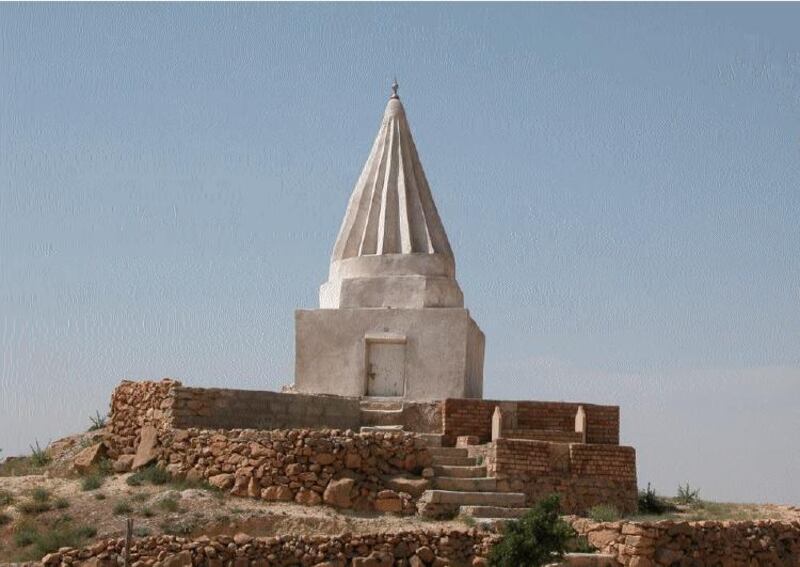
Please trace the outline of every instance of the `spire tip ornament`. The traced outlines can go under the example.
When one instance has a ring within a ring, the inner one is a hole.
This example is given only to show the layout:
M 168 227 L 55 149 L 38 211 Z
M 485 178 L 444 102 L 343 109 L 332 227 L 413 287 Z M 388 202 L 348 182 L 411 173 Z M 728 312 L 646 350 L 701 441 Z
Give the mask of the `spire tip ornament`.
M 391 86 L 392 92 L 391 99 L 399 99 L 399 98 L 398 92 L 399 86 L 395 77 Z

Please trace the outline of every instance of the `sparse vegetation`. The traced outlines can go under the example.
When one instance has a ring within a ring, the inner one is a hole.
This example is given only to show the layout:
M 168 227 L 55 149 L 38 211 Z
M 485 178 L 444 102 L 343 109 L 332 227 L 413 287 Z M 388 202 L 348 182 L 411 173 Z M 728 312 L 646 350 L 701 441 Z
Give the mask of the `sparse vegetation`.
M 554 494 L 537 503 L 535 507 L 519 520 L 509 522 L 500 542 L 492 548 L 489 557 L 489 565 L 493 567 L 537 567 L 556 562 L 563 557 L 569 543 L 575 536 L 574 530 L 559 517 L 560 498 Z
M 91 423 L 90 428 L 89 426 L 89 431 L 95 431 L 104 428 L 106 425 L 106 420 L 107 420 L 106 416 L 101 416 L 97 410 L 95 416 L 89 416 Z
M 92 473 L 82 479 L 81 485 L 82 491 L 90 491 L 99 489 L 104 483 L 104 478 L 101 474 L 97 473 Z
M 118 515 L 127 515 L 132 512 L 132 508 L 129 503 L 123 501 L 115 504 L 112 510 L 113 514 Z
M 41 527 L 29 522 L 20 523 L 15 530 L 14 542 L 17 547 L 25 550 L 16 557 L 23 560 L 37 559 L 62 547 L 81 547 L 86 540 L 96 535 L 96 529 L 88 526 L 74 526 L 70 517 L 66 516 L 61 518 L 48 527 Z
M 9 515 L 5 513 L 0 512 L 0 526 L 4 526 L 12 521 L 12 517 Z
M 675 501 L 680 504 L 687 505 L 691 505 L 697 503 L 699 500 L 699 489 L 692 488 L 688 482 L 684 485 L 680 485 L 679 484 Z
M 664 499 L 657 495 L 656 491 L 652 488 L 649 482 L 646 489 L 639 491 L 638 502 L 638 510 L 640 514 L 649 514 L 660 515 L 675 509 L 673 505 Z
M 126 480 L 126 483 L 131 486 L 140 486 L 145 483 L 148 483 L 154 485 L 164 485 L 171 481 L 171 477 L 165 469 L 152 465 L 131 474 Z
M 458 518 L 461 521 L 468 527 L 472 527 L 476 526 L 477 522 L 473 516 L 463 515 L 459 515 Z
M 166 512 L 177 512 L 179 509 L 179 504 L 177 500 L 173 498 L 164 498 L 158 502 L 157 506 L 162 510 Z
M 94 496 L 95 499 L 101 501 L 106 499 L 106 495 L 102 493 L 98 493 L 94 494 Z
M 141 526 L 136 526 L 134 529 L 133 533 L 135 537 L 146 537 L 150 535 L 151 535 L 151 531 L 147 527 Z
M 13 494 L 7 490 L 0 490 L 0 506 L 4 506 L 12 504 L 14 500 Z
M 176 521 L 170 520 L 165 520 L 158 525 L 164 533 L 168 535 L 185 536 L 191 535 L 191 534 L 198 526 L 198 522 L 193 519 L 184 519 Z
M 619 520 L 621 516 L 616 508 L 610 505 L 601 504 L 593 507 L 588 511 L 588 516 L 593 520 L 599 522 L 611 522 Z
M 65 509 L 69 507 L 70 503 L 68 499 L 63 497 L 60 497 L 55 500 L 53 504 L 56 509 Z
M 148 507 L 143 507 L 140 512 L 142 516 L 146 518 L 150 518 L 155 516 L 155 513 L 152 509 Z
M 45 466 L 51 462 L 51 457 L 48 452 L 46 448 L 44 449 L 40 447 L 38 440 L 36 440 L 34 445 L 30 445 L 31 452 L 30 459 L 32 464 L 36 467 L 40 468 Z

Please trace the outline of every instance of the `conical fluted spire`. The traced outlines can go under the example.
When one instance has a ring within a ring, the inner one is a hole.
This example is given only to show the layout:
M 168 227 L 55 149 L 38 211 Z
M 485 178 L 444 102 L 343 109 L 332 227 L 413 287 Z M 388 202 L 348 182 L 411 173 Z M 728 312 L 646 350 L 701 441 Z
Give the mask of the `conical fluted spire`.
M 438 254 L 453 259 L 452 250 L 432 197 L 411 133 L 404 109 L 397 95 L 395 82 L 392 96 L 387 105 L 379 131 L 360 177 L 353 191 L 332 255 L 332 262 L 362 256 L 400 254 Z

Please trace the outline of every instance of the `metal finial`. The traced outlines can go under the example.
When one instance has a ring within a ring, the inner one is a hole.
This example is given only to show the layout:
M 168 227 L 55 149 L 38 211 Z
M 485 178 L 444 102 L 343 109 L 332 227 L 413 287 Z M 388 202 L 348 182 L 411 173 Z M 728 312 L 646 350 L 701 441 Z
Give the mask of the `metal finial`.
M 392 94 L 390 98 L 395 99 L 399 99 L 398 92 L 399 86 L 395 77 L 392 86 L 391 84 Z

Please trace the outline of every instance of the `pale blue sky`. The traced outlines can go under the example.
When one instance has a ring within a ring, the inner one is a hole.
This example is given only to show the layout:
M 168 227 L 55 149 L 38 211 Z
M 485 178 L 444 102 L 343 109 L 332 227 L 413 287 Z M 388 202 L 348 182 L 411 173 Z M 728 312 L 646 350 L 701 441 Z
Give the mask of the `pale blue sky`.
M 687 479 L 711 499 L 800 503 L 800 110 L 800 4 L 438 4 L 340 5 L 0 4 L 0 447 L 9 455 L 85 427 L 95 409 L 106 410 L 111 389 L 122 378 L 178 377 L 188 384 L 274 389 L 293 380 L 293 309 L 313 307 L 348 197 L 377 129 L 395 73 L 424 166 L 457 258 L 459 279 L 469 308 L 487 335 L 486 397 L 578 400 L 621 404 L 623 442 L 638 447 L 639 479 L 668 494 Z

